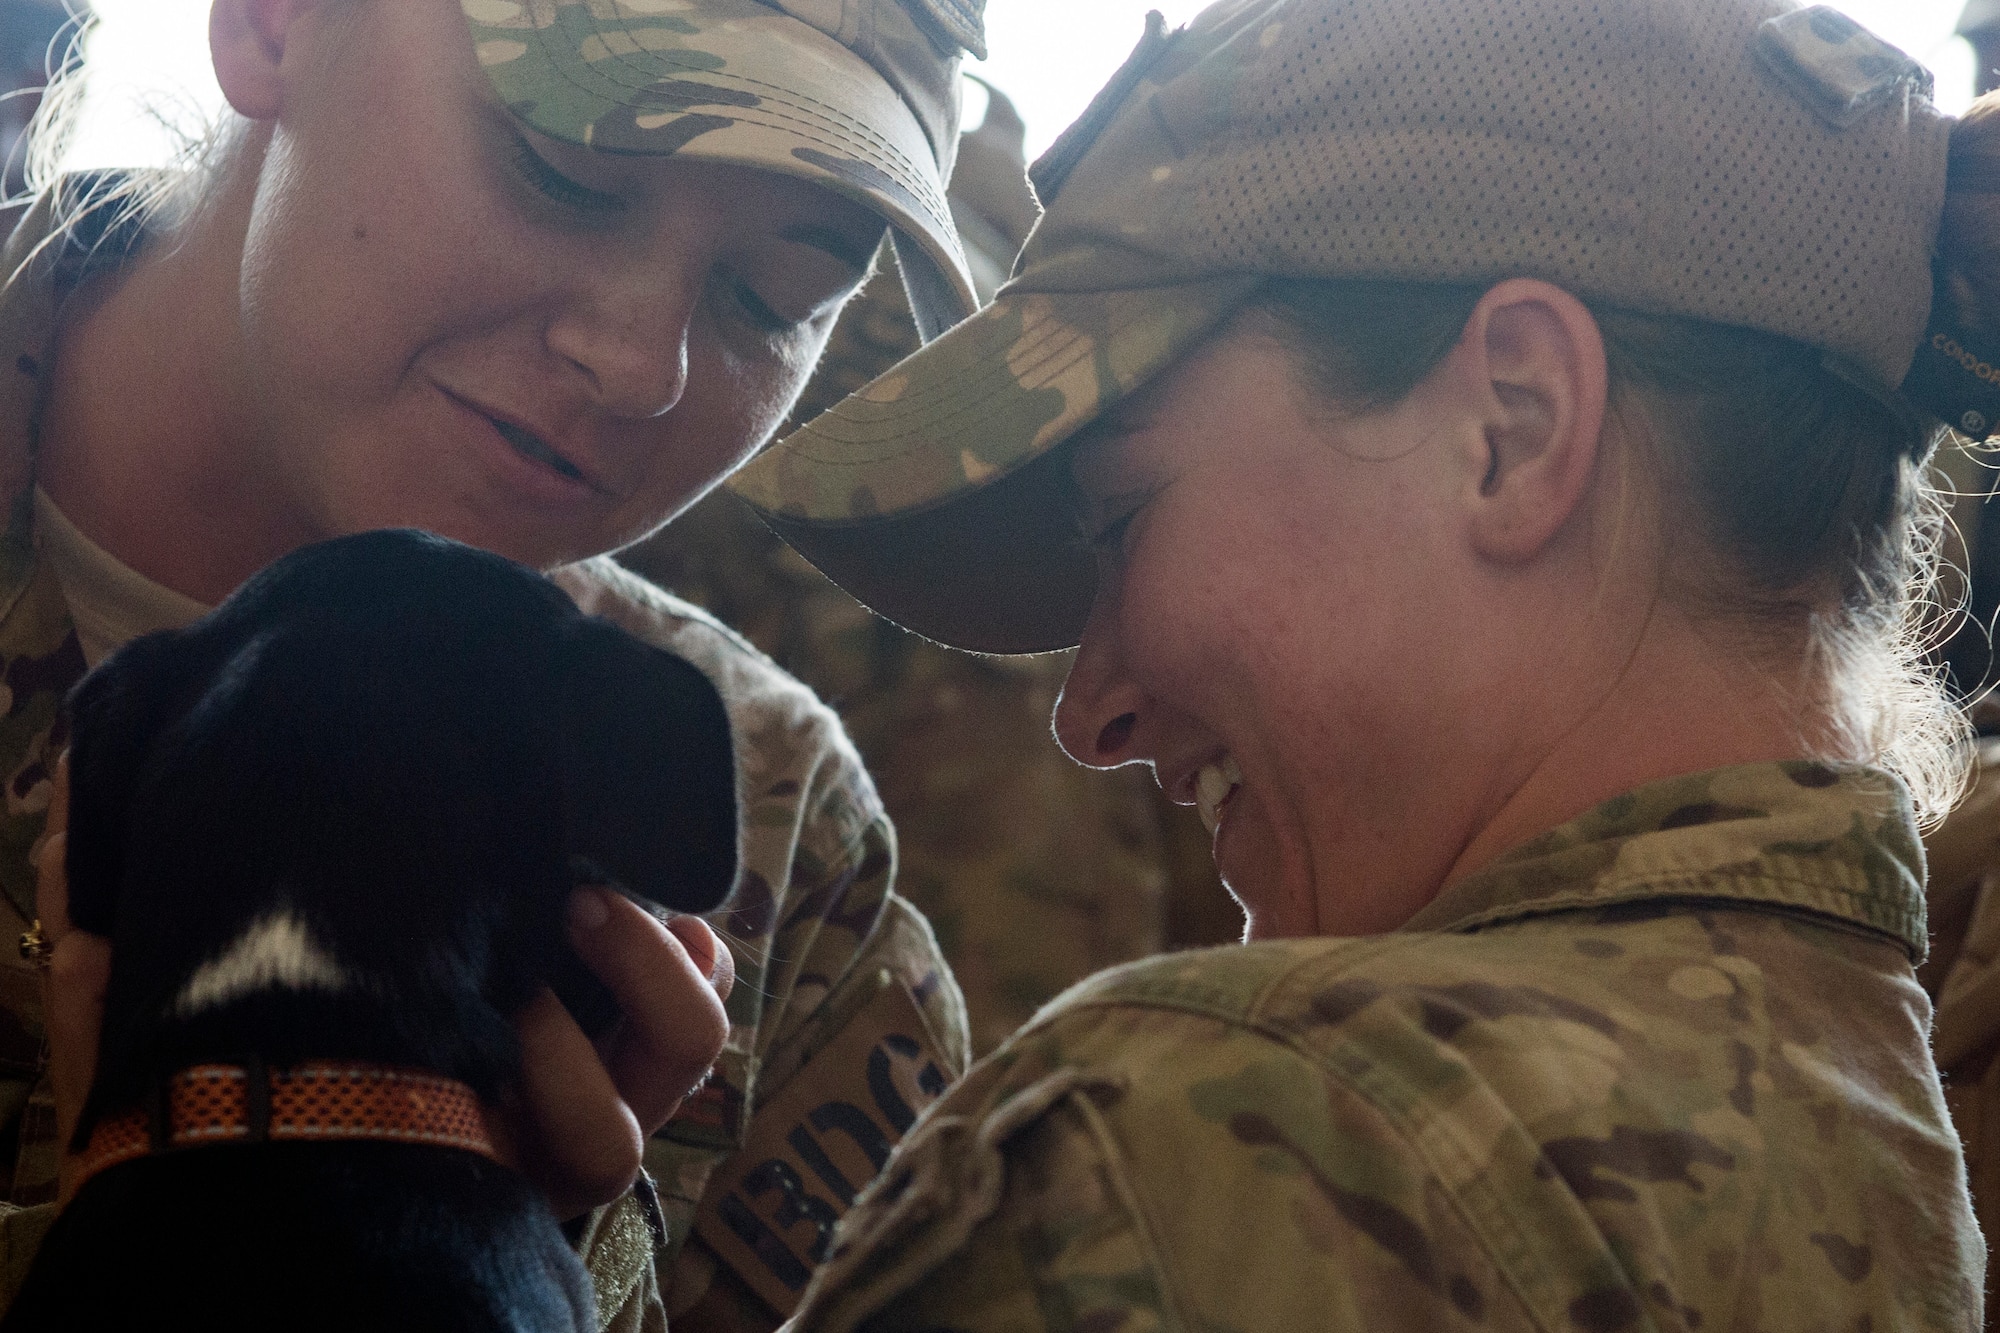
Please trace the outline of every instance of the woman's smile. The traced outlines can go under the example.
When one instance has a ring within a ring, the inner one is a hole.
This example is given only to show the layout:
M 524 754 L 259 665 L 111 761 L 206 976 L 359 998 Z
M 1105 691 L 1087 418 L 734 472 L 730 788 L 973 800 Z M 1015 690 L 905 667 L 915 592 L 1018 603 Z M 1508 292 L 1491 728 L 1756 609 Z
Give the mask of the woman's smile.
M 441 386 L 440 392 L 467 424 L 474 425 L 475 448 L 494 465 L 487 469 L 501 488 L 519 493 L 522 499 L 557 510 L 600 508 L 616 504 L 621 496 L 602 479 L 601 468 L 582 446 L 565 441 L 561 447 L 552 441 L 558 433 L 534 429 L 516 415 L 493 408 Z

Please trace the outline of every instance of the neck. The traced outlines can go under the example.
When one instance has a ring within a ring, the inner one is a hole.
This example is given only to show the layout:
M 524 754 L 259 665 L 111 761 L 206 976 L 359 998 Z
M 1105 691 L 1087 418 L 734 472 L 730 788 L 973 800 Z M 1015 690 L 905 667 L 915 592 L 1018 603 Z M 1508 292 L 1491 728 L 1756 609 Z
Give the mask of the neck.
M 98 278 L 76 296 L 59 330 L 37 461 L 37 481 L 76 526 L 112 555 L 155 582 L 207 604 L 221 601 L 252 572 L 312 537 L 293 520 L 259 457 L 257 430 L 237 386 L 244 361 L 238 294 L 243 245 L 256 186 L 252 152 L 237 152 L 219 169 L 218 186 L 171 236 L 157 237 L 125 270 Z
M 1582 681 L 1567 682 L 1587 705 L 1581 710 L 1545 715 L 1567 717 L 1566 726 L 1550 740 L 1526 742 L 1517 778 L 1500 795 L 1443 880 L 1446 885 L 1477 870 L 1507 850 L 1579 816 L 1605 800 L 1660 779 L 1726 766 L 1812 757 L 1860 760 L 1861 755 L 1841 753 L 1825 689 L 1795 675 L 1790 679 L 1676 611 L 1656 609 L 1622 672 L 1614 662 L 1596 678 L 1614 682 L 1591 695 Z

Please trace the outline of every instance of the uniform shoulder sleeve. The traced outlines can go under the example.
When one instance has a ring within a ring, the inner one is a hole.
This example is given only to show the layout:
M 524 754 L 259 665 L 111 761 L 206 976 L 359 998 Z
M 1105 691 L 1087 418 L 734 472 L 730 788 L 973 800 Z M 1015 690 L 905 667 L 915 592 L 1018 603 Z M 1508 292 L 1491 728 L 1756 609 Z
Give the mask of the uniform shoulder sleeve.
M 582 608 L 690 661 L 719 687 L 734 728 L 744 823 L 741 878 L 728 904 L 709 919 L 737 961 L 728 1043 L 709 1084 L 648 1148 L 648 1168 L 657 1179 L 671 1269 L 664 1282 L 677 1327 L 768 1327 L 795 1302 L 838 1217 L 925 1105 L 966 1067 L 969 1045 L 963 1000 L 925 920 L 894 892 L 895 836 L 867 773 L 834 714 L 801 684 L 712 617 L 605 559 L 561 570 L 556 579 Z
M 724 625 L 605 558 L 561 570 L 556 579 L 582 608 L 684 658 L 708 675 L 725 700 L 735 737 L 744 825 L 741 877 L 729 903 L 710 920 L 734 953 L 739 979 L 730 1001 L 733 1030 L 721 1073 L 747 1096 L 751 1075 L 846 977 L 885 917 L 893 878 L 895 844 L 873 784 L 834 714 L 807 689 Z M 739 1129 L 742 1107 L 723 1108 Z
M 796 1333 L 937 1329 L 1076 1333 L 1096 1329 L 1374 1330 L 1532 1327 L 1528 1316 L 1429 1162 L 1371 1102 L 1280 1036 L 1217 1013 L 1103 997 L 1070 995 L 940 1102 L 849 1216 L 801 1311 Z
M 713 617 L 604 558 L 566 568 L 556 578 L 581 608 L 687 659 L 712 679 L 726 703 L 735 735 L 745 825 L 742 876 L 729 904 L 711 919 L 737 958 L 738 983 L 729 1005 L 738 1028 L 730 1048 L 765 1066 L 823 1010 L 823 1003 L 865 960 L 891 967 L 918 996 L 946 1041 L 962 1054 L 963 1009 L 928 929 L 910 927 L 912 912 L 892 896 L 896 843 L 875 788 L 838 719 L 810 690 Z

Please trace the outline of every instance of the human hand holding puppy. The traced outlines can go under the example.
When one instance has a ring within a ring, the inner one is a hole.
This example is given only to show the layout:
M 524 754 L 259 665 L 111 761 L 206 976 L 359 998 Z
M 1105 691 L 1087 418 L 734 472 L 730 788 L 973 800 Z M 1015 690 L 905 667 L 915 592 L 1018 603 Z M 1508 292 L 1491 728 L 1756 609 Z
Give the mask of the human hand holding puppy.
M 671 1117 L 717 1059 L 729 1028 L 723 1004 L 734 982 L 733 959 L 701 918 L 682 915 L 665 924 L 616 892 L 584 886 L 572 892 L 568 913 L 571 941 L 578 955 L 616 997 L 623 1019 L 598 1042 L 589 1040 L 550 990 L 543 988 L 515 1019 L 523 1056 L 523 1080 L 512 1105 L 488 1109 L 489 1130 L 499 1154 L 544 1190 L 557 1217 L 571 1217 L 618 1198 L 637 1178 L 645 1140 Z M 66 754 L 58 764 L 45 837 L 37 852 L 39 921 L 52 949 L 43 985 L 50 1065 L 61 1143 L 68 1144 L 92 1084 L 111 963 L 111 942 L 71 925 L 65 871 L 70 770 Z M 76 1184 L 76 1158 L 65 1155 L 60 1198 L 66 1203 Z

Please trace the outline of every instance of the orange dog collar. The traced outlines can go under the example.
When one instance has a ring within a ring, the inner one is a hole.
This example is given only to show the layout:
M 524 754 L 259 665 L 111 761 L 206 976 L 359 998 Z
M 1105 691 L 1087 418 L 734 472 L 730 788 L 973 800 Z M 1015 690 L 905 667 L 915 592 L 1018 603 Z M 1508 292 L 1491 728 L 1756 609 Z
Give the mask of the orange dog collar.
M 93 1131 L 80 1168 L 78 1184 L 110 1166 L 149 1154 L 214 1144 L 271 1141 L 384 1141 L 454 1147 L 497 1160 L 475 1092 L 464 1083 L 424 1072 L 368 1064 L 323 1062 L 276 1070 L 210 1063 L 182 1070 L 170 1078 L 161 1110 L 134 1109 L 100 1121 Z

